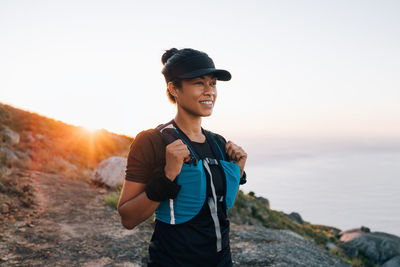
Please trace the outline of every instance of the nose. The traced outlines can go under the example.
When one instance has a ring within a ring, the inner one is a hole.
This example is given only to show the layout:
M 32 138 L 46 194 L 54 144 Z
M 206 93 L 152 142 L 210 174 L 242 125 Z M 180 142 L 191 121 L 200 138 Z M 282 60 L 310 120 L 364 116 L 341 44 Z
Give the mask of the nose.
M 212 84 L 207 83 L 204 88 L 205 88 L 204 90 L 204 94 L 207 95 L 215 95 L 216 93 L 216 91 L 215 86 L 211 85 Z

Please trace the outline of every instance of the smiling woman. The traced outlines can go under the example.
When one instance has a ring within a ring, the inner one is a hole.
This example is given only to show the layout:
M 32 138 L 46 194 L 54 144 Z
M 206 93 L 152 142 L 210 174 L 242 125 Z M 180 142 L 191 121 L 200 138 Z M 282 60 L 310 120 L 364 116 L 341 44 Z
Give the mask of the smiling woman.
M 177 49 L 173 48 L 165 52 L 162 58 L 164 76 L 167 84 L 167 94 L 170 101 L 176 105 L 177 111 L 175 118 L 169 122 L 139 133 L 131 145 L 127 163 L 125 180 L 118 205 L 118 210 L 123 225 L 130 230 L 148 218 L 155 212 L 156 216 L 155 227 L 149 250 L 149 266 L 232 266 L 232 262 L 229 241 L 229 229 L 228 210 L 233 206 L 240 184 L 244 184 L 246 176 L 244 171 L 247 155 L 243 149 L 220 135 L 201 128 L 202 117 L 211 116 L 217 96 L 216 80 L 229 81 L 232 75 L 226 70 L 216 69 L 211 58 L 203 52 L 192 49 Z
M 179 109 L 184 109 L 180 113 L 185 112 L 194 116 L 199 116 L 203 117 L 210 116 L 212 113 L 213 108 L 217 95 L 216 84 L 217 78 L 213 75 L 206 75 L 190 79 L 186 79 L 181 81 L 181 86 L 177 87 L 170 83 L 168 85 L 168 91 L 174 98 L 179 104 L 177 106 L 179 113 Z

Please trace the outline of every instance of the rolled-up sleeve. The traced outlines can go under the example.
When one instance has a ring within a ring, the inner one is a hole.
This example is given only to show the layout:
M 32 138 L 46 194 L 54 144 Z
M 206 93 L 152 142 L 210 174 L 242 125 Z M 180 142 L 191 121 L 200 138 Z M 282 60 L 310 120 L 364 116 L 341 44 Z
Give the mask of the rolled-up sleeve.
M 154 164 L 154 152 L 152 142 L 148 131 L 141 131 L 136 137 L 133 141 L 130 146 L 130 150 L 128 155 L 126 168 L 125 173 L 125 179 L 131 181 L 142 183 L 146 183 L 149 181 L 152 167 Z

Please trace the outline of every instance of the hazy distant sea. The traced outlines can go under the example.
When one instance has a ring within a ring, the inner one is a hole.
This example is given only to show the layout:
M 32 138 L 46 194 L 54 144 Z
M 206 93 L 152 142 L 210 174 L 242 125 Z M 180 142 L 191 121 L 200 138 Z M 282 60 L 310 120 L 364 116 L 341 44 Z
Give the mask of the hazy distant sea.
M 333 226 L 343 230 L 365 226 L 369 227 L 371 231 L 382 231 L 400 236 L 400 150 L 386 149 L 379 150 L 342 151 L 314 153 L 300 153 L 294 154 L 257 156 L 256 162 L 250 160 L 250 153 L 246 171 L 248 178 L 248 183 L 241 188 L 246 192 L 254 191 L 256 195 L 268 198 L 272 209 L 279 210 L 289 213 L 295 211 L 299 213 L 305 221 L 315 224 L 321 224 Z

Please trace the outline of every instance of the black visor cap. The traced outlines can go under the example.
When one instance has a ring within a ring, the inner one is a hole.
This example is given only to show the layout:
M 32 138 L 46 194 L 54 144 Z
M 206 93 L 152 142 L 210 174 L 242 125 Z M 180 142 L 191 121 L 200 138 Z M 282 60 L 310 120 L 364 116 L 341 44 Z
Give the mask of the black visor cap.
M 231 75 L 228 71 L 221 69 L 216 69 L 212 59 L 205 54 L 200 54 L 174 63 L 170 65 L 166 64 L 165 68 L 168 68 L 173 77 L 184 79 L 189 79 L 198 77 L 210 74 L 214 75 L 218 80 L 227 81 L 231 80 Z

